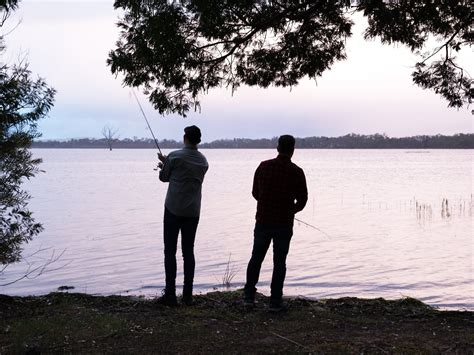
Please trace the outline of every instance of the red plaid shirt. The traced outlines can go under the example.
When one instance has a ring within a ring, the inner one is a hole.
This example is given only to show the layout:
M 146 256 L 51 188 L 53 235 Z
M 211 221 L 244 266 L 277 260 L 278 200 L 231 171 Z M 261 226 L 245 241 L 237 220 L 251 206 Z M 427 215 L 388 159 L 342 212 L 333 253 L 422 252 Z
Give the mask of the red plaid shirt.
M 257 206 L 256 219 L 257 223 L 268 225 L 293 225 L 294 215 L 305 207 L 308 197 L 306 182 L 305 176 L 303 170 L 293 163 L 289 157 L 280 154 L 277 158 L 261 162 L 255 173 L 252 192 L 253 197 L 257 200 Z

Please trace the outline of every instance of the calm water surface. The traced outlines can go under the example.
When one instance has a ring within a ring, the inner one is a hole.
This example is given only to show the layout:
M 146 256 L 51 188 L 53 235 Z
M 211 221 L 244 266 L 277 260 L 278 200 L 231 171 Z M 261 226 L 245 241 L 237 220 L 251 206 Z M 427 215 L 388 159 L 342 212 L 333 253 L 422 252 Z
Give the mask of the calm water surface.
M 308 180 L 309 198 L 307 207 L 296 217 L 320 230 L 296 222 L 288 260 L 285 294 L 318 298 L 347 296 L 396 298 L 411 296 L 443 308 L 474 309 L 473 242 L 473 150 L 441 150 L 419 151 L 395 150 L 297 150 L 293 160 L 304 169 Z M 127 294 L 160 295 L 164 284 L 162 229 L 163 206 L 167 185 L 159 182 L 154 166 L 157 154 L 151 150 L 35 150 L 34 155 L 45 159 L 41 169 L 46 170 L 26 185 L 33 196 L 31 207 L 37 219 L 43 223 L 46 230 L 24 249 L 32 269 L 43 264 L 53 253 L 65 252 L 41 277 L 0 287 L 0 293 L 19 295 L 50 293 L 63 285 L 75 286 L 75 291 L 102 294 Z M 203 185 L 202 213 L 196 243 L 196 292 L 203 292 L 222 287 L 222 280 L 230 257 L 230 270 L 235 273 L 231 288 L 243 287 L 246 265 L 250 256 L 256 203 L 250 195 L 253 173 L 259 162 L 276 156 L 274 150 L 202 150 L 209 160 L 210 169 Z M 262 269 L 259 291 L 268 294 L 272 266 L 270 249 Z M 8 268 L 0 279 L 3 284 L 20 277 L 29 266 L 25 262 Z M 182 283 L 182 274 L 178 273 L 177 283 Z

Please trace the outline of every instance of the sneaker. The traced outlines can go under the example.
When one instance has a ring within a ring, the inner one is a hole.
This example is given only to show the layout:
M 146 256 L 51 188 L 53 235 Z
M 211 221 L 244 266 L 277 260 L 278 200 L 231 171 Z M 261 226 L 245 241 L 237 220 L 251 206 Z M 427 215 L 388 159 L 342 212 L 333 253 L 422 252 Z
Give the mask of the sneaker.
M 278 300 L 271 300 L 270 303 L 269 308 L 269 312 L 276 313 L 284 311 L 286 311 L 288 308 L 287 304 L 285 303 L 280 299 Z
M 187 306 L 190 306 L 194 304 L 193 298 L 192 294 L 184 294 L 183 293 L 181 302 Z
M 188 306 L 192 305 L 193 303 L 193 294 L 192 296 L 193 291 L 193 287 L 188 285 L 183 285 L 182 300 L 181 298 L 182 303 Z
M 245 295 L 243 302 L 245 308 L 251 309 L 255 307 L 255 298 L 250 296 Z
M 162 296 L 158 299 L 158 303 L 168 306 L 177 306 L 178 304 L 176 294 L 173 292 L 167 292 L 166 289 L 162 291 Z

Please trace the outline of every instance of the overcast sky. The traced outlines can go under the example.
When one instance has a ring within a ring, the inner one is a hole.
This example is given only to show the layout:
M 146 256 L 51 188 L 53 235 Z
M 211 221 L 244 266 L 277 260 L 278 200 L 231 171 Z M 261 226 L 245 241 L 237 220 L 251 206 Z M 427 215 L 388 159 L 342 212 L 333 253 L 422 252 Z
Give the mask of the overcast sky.
M 357 19 L 357 26 L 353 27 L 354 36 L 347 41 L 348 59 L 337 63 L 317 81 L 304 80 L 293 90 L 277 88 L 263 89 L 242 87 L 232 96 L 230 91 L 216 90 L 201 98 L 202 113 L 190 113 L 186 119 L 173 115 L 163 117 L 153 110 L 144 96 L 141 100 L 158 139 L 181 139 L 183 127 L 196 123 L 203 131 L 203 141 L 209 141 L 220 138 L 246 137 L 251 138 L 277 136 L 283 134 L 292 134 L 299 137 L 316 136 L 337 136 L 349 133 L 385 133 L 390 136 L 405 136 L 421 134 L 437 134 L 472 133 L 474 120 L 469 109 L 458 110 L 447 108 L 447 102 L 430 91 L 423 90 L 412 83 L 410 76 L 417 58 L 404 47 L 383 46 L 377 41 L 365 42 L 361 36 L 364 26 L 362 19 Z M 102 127 L 107 124 L 117 128 L 121 137 L 148 137 L 149 133 L 129 89 L 122 86 L 121 80 L 114 77 L 106 65 L 107 54 L 113 48 L 118 37 L 117 20 L 119 14 L 113 10 L 113 0 L 61 1 L 23 0 L 16 14 L 2 30 L 6 33 L 21 20 L 19 26 L 6 37 L 8 51 L 5 59 L 11 64 L 26 52 L 33 72 L 43 78 L 58 91 L 54 107 L 49 116 L 40 123 L 43 139 L 61 139 L 85 137 L 100 137 Z M 467 70 L 472 72 L 473 54 L 469 50 L 462 58 Z

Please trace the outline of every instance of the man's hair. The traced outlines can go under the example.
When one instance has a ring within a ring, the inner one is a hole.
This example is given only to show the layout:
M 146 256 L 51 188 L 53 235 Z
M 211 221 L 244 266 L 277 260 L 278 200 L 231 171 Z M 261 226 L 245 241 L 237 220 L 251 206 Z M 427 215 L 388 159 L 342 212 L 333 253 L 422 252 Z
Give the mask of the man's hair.
M 295 139 L 293 136 L 289 135 L 283 135 L 279 137 L 278 143 L 278 147 L 277 149 L 279 153 L 290 154 L 294 153 L 295 145 Z
M 193 125 L 191 126 L 189 126 L 184 129 L 185 135 L 184 135 L 191 144 L 196 145 L 200 143 L 201 141 L 201 132 L 199 128 L 197 126 Z

